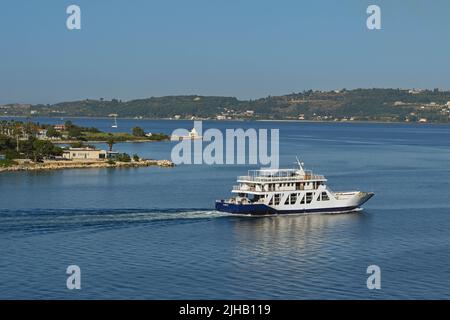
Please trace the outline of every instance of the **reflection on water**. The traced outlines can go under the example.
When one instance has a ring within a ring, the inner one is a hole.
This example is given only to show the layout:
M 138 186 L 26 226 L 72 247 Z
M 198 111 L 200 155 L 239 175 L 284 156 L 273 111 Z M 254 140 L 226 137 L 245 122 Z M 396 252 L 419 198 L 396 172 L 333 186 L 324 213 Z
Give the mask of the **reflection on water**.
M 333 233 L 340 226 L 346 225 L 354 223 L 363 218 L 363 213 L 348 213 L 350 214 L 308 215 L 297 215 L 266 217 L 242 218 L 236 220 L 233 225 L 234 234 L 239 248 L 235 253 L 239 255 L 251 255 L 255 257 L 259 257 L 269 255 L 288 255 L 293 253 L 302 255 L 319 250 L 321 245 L 325 242 L 329 241 L 328 237 L 328 228 L 333 227 Z

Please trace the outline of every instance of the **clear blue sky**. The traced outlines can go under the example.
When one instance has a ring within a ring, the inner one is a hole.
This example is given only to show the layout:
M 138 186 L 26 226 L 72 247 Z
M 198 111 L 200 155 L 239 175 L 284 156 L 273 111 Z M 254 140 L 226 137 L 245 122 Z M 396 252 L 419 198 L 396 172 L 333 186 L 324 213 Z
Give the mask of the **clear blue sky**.
M 18 0 L 0 0 L 0 103 L 49 103 L 86 98 L 125 99 L 181 94 L 224 95 L 246 99 L 301 91 L 305 89 L 324 89 L 364 87 L 396 87 L 450 88 L 450 2 L 445 0 L 366 1 L 360 0 L 325 1 L 277 0 L 107 0 L 44 0 L 40 1 Z M 82 30 L 69 32 L 66 27 L 66 7 L 71 4 L 80 5 L 82 12 Z M 369 4 L 378 4 L 382 10 L 382 31 L 369 31 L 366 27 L 366 9 Z

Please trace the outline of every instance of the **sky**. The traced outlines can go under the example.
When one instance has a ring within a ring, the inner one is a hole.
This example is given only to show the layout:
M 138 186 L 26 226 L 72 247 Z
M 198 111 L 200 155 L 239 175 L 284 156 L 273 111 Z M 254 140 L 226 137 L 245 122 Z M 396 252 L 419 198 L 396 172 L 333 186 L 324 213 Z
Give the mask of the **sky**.
M 370 0 L 310 0 L 105 0 L 0 0 L 0 104 L 13 103 L 52 103 L 82 99 L 118 99 L 127 100 L 156 96 L 189 94 L 231 96 L 241 99 L 251 99 L 312 89 L 319 90 L 362 88 L 431 88 L 450 89 L 450 25 L 448 21 L 450 2 L 446 0 Z M 367 7 L 373 3 L 381 8 L 381 30 L 370 30 L 366 27 Z M 81 9 L 81 30 L 68 30 L 66 7 L 76 3 Z

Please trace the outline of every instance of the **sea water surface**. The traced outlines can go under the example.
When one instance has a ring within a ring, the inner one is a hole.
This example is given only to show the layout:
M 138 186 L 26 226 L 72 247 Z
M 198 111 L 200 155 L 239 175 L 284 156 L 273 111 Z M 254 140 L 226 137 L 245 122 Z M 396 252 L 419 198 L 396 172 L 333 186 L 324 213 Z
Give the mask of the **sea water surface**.
M 228 197 L 238 175 L 257 167 L 246 165 L 182 165 L 172 168 L 94 169 L 35 172 L 0 173 L 0 299 L 377 299 L 450 298 L 450 126 L 442 125 L 276 122 L 226 122 L 204 121 L 204 128 L 280 128 L 280 161 L 282 167 L 291 167 L 298 155 L 310 169 L 327 176 L 329 186 L 334 190 L 362 190 L 376 193 L 361 213 L 340 215 L 284 216 L 251 218 L 225 215 L 214 211 L 214 200 Z M 71 119 L 75 124 L 98 127 L 105 131 L 130 131 L 133 126 L 142 126 L 146 131 L 171 133 L 176 128 L 192 129 L 192 121 L 119 120 L 119 129 L 111 129 L 111 119 Z M 115 149 L 149 158 L 169 159 L 174 142 L 115 144 Z M 70 264 L 81 267 L 81 290 L 68 290 L 66 269 Z M 381 267 L 381 290 L 369 290 L 366 286 L 368 265 Z M 60 123 L 61 119 L 36 119 L 42 123 Z

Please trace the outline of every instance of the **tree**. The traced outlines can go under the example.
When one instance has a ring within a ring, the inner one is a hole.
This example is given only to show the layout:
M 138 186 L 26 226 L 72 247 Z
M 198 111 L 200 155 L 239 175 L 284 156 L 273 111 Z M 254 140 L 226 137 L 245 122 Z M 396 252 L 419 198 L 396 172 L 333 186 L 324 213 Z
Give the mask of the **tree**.
M 109 151 L 112 151 L 113 146 L 115 143 L 114 137 L 111 134 L 107 139 L 106 143 L 107 143 L 109 147 Z
M 95 146 L 94 145 L 86 144 L 86 143 L 82 141 L 78 141 L 73 143 L 72 143 L 69 145 L 73 148 L 88 148 L 95 149 Z
M 101 133 L 101 132 L 98 128 L 92 127 L 86 127 L 88 128 L 83 128 L 84 131 L 91 133 Z
M 19 147 L 19 151 L 24 154 L 26 158 L 31 159 L 33 156 L 34 150 L 33 145 L 35 140 L 37 140 L 36 138 L 31 136 L 28 140 L 24 141 L 20 141 Z
M 68 136 L 72 138 L 78 139 L 82 138 L 83 134 L 81 129 L 80 127 L 72 126 L 68 129 Z
M 68 130 L 74 126 L 72 122 L 72 121 L 69 120 L 65 122 L 65 126 L 66 130 Z
M 58 131 L 52 127 L 49 127 L 47 130 L 47 136 L 50 137 L 58 137 L 58 138 L 62 136 L 62 134 Z
M 143 129 L 139 127 L 134 127 L 132 130 L 132 134 L 137 137 L 144 137 L 145 135 L 145 133 Z
M 25 122 L 27 123 L 21 124 L 22 130 L 25 134 L 32 135 L 36 135 L 40 129 L 39 123 Z
M 135 162 L 139 162 L 140 161 L 140 157 L 137 155 L 139 154 L 135 154 L 133 155 L 133 159 Z
M 15 142 L 12 138 L 5 135 L 0 135 L 0 151 L 8 150 L 10 149 L 14 149 L 15 147 Z
M 122 153 L 117 156 L 117 161 L 124 162 L 129 162 L 131 161 L 131 157 L 126 153 Z
M 32 143 L 32 152 L 34 161 L 38 161 L 51 156 L 60 155 L 62 154 L 62 149 L 58 147 L 57 147 L 52 143 L 50 141 L 34 139 Z
M 7 160 L 9 160 L 16 159 L 20 157 L 20 153 L 16 151 L 16 143 L 14 139 L 10 137 L 3 135 L 0 134 L 0 153 L 4 154 L 5 155 Z

